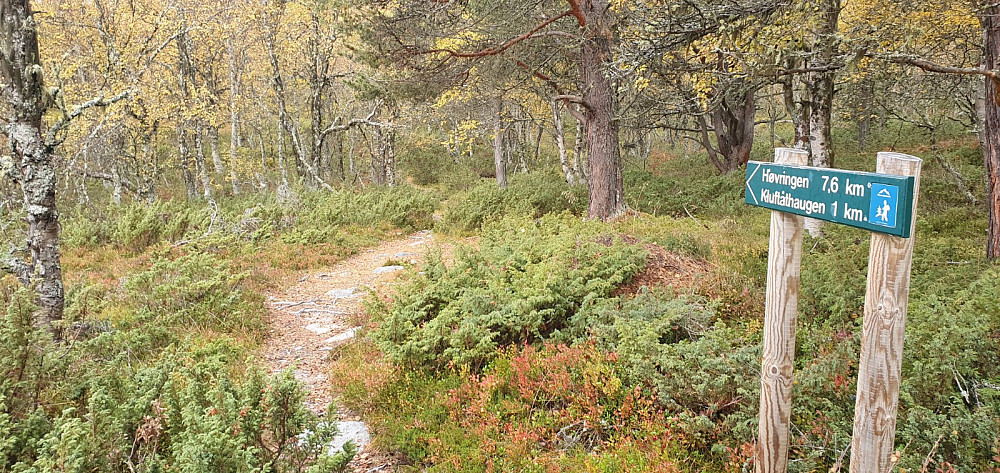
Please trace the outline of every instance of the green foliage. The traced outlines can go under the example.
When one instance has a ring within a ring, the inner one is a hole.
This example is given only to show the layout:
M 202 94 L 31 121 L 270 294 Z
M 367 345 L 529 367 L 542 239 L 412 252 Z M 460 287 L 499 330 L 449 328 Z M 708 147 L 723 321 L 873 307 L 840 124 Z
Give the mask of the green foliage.
M 131 322 L 141 324 L 155 321 L 158 325 L 175 328 L 186 327 L 196 327 L 223 332 L 260 332 L 264 324 L 264 310 L 263 299 L 260 295 L 249 293 L 241 287 L 249 272 L 234 272 L 225 261 L 220 261 L 209 254 L 198 252 L 183 255 L 172 259 L 165 256 L 156 256 L 150 268 L 128 277 L 125 283 L 128 303 L 133 305 L 136 314 Z
M 610 299 L 587 310 L 588 314 L 576 321 L 576 326 L 586 329 L 597 338 L 606 350 L 619 356 L 624 380 L 628 386 L 641 386 L 649 389 L 663 407 L 676 414 L 681 421 L 679 428 L 702 447 L 711 445 L 727 415 L 753 404 L 746 401 L 755 397 L 755 365 L 760 352 L 740 330 L 715 321 L 716 315 L 712 306 L 696 298 L 658 292 L 642 291 L 634 297 Z
M 468 233 L 477 231 L 486 223 L 509 215 L 524 216 L 536 218 L 549 213 L 569 211 L 579 215 L 585 211 L 587 203 L 587 189 L 583 186 L 569 186 L 561 176 L 547 173 L 513 175 L 506 189 L 498 189 L 495 182 L 483 183 L 462 194 L 453 197 L 451 205 L 447 208 L 440 226 L 446 230 L 458 233 Z
M 430 260 L 424 274 L 399 293 L 390 311 L 382 316 L 373 337 L 394 360 L 417 366 L 441 366 L 450 362 L 480 364 L 493 356 L 498 347 L 544 339 L 565 328 L 578 309 L 608 296 L 614 289 L 630 280 L 642 266 L 644 251 L 639 247 L 628 245 L 615 236 L 607 234 L 608 227 L 565 214 L 546 216 L 534 221 L 521 218 L 507 218 L 485 227 L 478 250 L 461 252 L 450 269 L 439 260 Z
M 199 208 L 182 201 L 159 200 L 152 202 L 133 202 L 117 208 L 110 207 L 92 214 L 81 209 L 69 216 L 62 238 L 70 246 L 95 247 L 112 243 L 122 248 L 134 251 L 140 251 L 151 245 L 163 240 L 178 240 L 191 229 L 206 226 L 210 218 L 207 208 Z
M 320 229 L 353 225 L 377 227 L 391 227 L 406 230 L 429 228 L 437 202 L 433 195 L 408 186 L 401 186 L 389 188 L 374 188 L 359 192 L 344 190 L 333 192 L 315 192 L 302 196 L 296 223 L 297 227 Z
M 415 137 L 404 146 L 400 156 L 404 171 L 414 184 L 421 186 L 439 184 L 442 189 L 449 192 L 464 191 L 480 182 L 481 168 L 493 164 L 486 162 L 468 162 L 464 158 L 462 162 L 457 162 L 437 137 Z
M 33 308 L 23 291 L 15 296 L 0 324 L 0 466 L 0 471 L 35 472 L 145 471 L 216 472 L 301 472 L 311 465 L 327 471 L 342 471 L 355 452 L 350 447 L 341 452 L 328 452 L 328 445 L 336 433 L 335 425 L 320 420 L 303 406 L 304 392 L 289 370 L 270 379 L 258 369 L 234 370 L 233 359 L 239 356 L 234 348 L 223 342 L 188 351 L 172 350 L 143 363 L 125 352 L 109 359 L 106 338 L 118 339 L 119 333 L 104 333 L 93 339 L 78 341 L 71 351 L 52 345 L 45 332 L 35 330 L 30 323 Z
M 646 213 L 679 217 L 683 217 L 690 213 L 700 218 L 709 217 L 731 217 L 745 214 L 749 209 L 743 202 L 744 175 L 740 172 L 719 176 L 703 164 L 692 163 L 690 159 L 678 159 L 667 163 L 671 169 L 653 173 L 632 169 L 625 172 L 625 183 L 626 201 L 630 207 Z
M 194 241 L 210 234 L 233 235 L 246 242 L 262 242 L 276 235 L 290 243 L 343 243 L 350 238 L 343 230 L 348 229 L 355 233 L 358 228 L 384 230 L 395 229 L 409 230 L 429 228 L 438 202 L 433 195 L 408 186 L 390 188 L 374 188 L 358 192 L 349 189 L 334 191 L 303 191 L 293 203 L 279 203 L 274 196 L 235 198 L 222 201 L 215 207 L 202 203 L 173 200 L 159 200 L 152 202 L 135 202 L 120 206 L 111 206 L 101 209 L 78 209 L 67 216 L 63 241 L 72 247 L 96 248 L 109 244 L 135 253 L 162 242 Z

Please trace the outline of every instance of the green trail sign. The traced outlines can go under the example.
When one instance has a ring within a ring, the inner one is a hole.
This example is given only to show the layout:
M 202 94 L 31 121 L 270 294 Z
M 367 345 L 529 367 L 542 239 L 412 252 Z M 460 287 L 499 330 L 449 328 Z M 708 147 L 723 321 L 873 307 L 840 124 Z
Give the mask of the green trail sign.
M 914 178 L 910 177 L 802 166 L 783 165 L 761 162 L 749 161 L 747 167 L 745 202 L 753 205 L 888 234 L 905 238 L 909 238 L 911 228 Z

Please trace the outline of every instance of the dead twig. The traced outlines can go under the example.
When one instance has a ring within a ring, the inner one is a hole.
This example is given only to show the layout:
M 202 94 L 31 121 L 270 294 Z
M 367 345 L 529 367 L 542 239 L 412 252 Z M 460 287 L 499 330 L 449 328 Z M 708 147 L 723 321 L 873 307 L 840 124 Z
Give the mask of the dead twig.
M 687 206 L 683 206 L 683 208 L 688 216 L 698 224 L 706 229 L 710 228 L 708 225 L 704 224 L 697 219 L 690 213 L 686 207 Z
M 932 462 L 932 458 L 938 447 L 940 442 L 943 438 L 945 434 L 941 434 L 930 450 L 925 459 L 920 470 L 920 473 L 926 473 Z

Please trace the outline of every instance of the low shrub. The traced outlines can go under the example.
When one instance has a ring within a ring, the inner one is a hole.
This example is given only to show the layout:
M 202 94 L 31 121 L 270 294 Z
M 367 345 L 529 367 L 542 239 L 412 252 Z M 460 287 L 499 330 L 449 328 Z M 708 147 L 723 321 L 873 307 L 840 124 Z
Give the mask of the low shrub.
M 634 169 L 625 171 L 625 196 L 627 204 L 634 209 L 650 214 L 683 217 L 689 214 L 702 218 L 739 216 L 745 214 L 749 207 L 743 202 L 744 174 L 740 172 L 722 175 L 709 171 L 694 174 L 689 170 L 681 170 L 668 176 Z M 696 168 L 709 169 L 702 164 Z
M 560 175 L 547 173 L 532 173 L 513 176 L 506 189 L 498 189 L 495 182 L 485 182 L 460 195 L 454 196 L 444 215 L 440 227 L 446 230 L 457 233 L 469 233 L 477 231 L 487 222 L 507 216 L 522 216 L 537 218 L 549 213 L 568 211 L 580 215 L 587 209 L 587 190 L 585 186 L 569 186 Z
M 128 277 L 124 284 L 125 293 L 120 296 L 134 311 L 134 315 L 128 320 L 121 321 L 127 324 L 144 324 L 153 322 L 157 325 L 171 328 L 194 327 L 213 330 L 222 333 L 243 333 L 251 335 L 260 334 L 264 325 L 265 309 L 262 296 L 243 290 L 243 282 L 250 273 L 232 271 L 227 262 L 221 261 L 209 253 L 195 252 L 172 258 L 165 255 L 155 256 L 151 266 Z
M 71 349 L 53 344 L 46 333 L 35 329 L 31 323 L 32 306 L 24 290 L 13 297 L 6 317 L 0 319 L 0 471 L 36 472 L 69 471 L 133 472 L 137 471 L 222 472 L 342 472 L 354 453 L 353 445 L 335 453 L 328 450 L 336 431 L 335 426 L 318 418 L 303 406 L 304 393 L 290 370 L 270 378 L 258 368 L 236 369 L 240 351 L 221 340 L 188 350 L 177 347 L 161 353 L 144 353 L 145 362 L 117 342 L 145 330 L 107 332 L 75 342 Z
M 599 223 L 583 221 L 567 213 L 537 219 L 507 218 L 484 227 L 478 250 L 460 252 L 450 269 L 439 259 L 431 259 L 425 271 L 400 292 L 388 312 L 376 317 L 378 327 L 372 336 L 394 361 L 414 366 L 442 366 L 449 363 L 480 365 L 494 356 L 497 347 L 543 340 L 566 328 L 578 309 L 609 296 L 613 290 L 629 281 L 642 267 L 645 253 L 641 246 L 628 245 L 619 238 L 607 233 L 608 228 Z
M 350 225 L 356 225 L 383 228 L 389 227 L 407 230 L 430 228 L 432 221 L 432 216 L 437 204 L 437 199 L 432 195 L 408 186 L 400 186 L 389 188 L 374 188 L 359 192 L 344 190 L 333 192 L 313 192 L 302 196 L 294 226 L 299 229 L 311 229 L 319 231 Z

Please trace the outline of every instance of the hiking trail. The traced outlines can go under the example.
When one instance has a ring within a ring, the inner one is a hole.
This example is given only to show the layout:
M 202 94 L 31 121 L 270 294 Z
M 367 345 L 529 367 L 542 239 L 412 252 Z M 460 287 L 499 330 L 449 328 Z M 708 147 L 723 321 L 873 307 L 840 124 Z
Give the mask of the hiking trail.
M 305 273 L 294 285 L 267 295 L 270 320 L 269 334 L 262 353 L 272 375 L 294 366 L 294 375 L 304 386 L 306 393 L 305 406 L 316 414 L 323 415 L 330 402 L 334 401 L 336 394 L 331 391 L 329 354 L 338 347 L 351 342 L 359 328 L 356 315 L 362 312 L 362 299 L 366 293 L 396 284 L 399 276 L 405 272 L 404 265 L 419 266 L 424 264 L 428 252 L 433 248 L 440 248 L 445 259 L 449 260 L 454 245 L 438 240 L 432 232 L 424 230 L 365 250 L 330 267 Z M 349 471 L 391 471 L 396 464 L 390 456 L 367 447 L 372 438 L 368 426 L 357 415 L 338 406 L 337 425 L 340 433 L 331 446 L 335 450 L 351 439 L 360 450 L 350 465 Z

